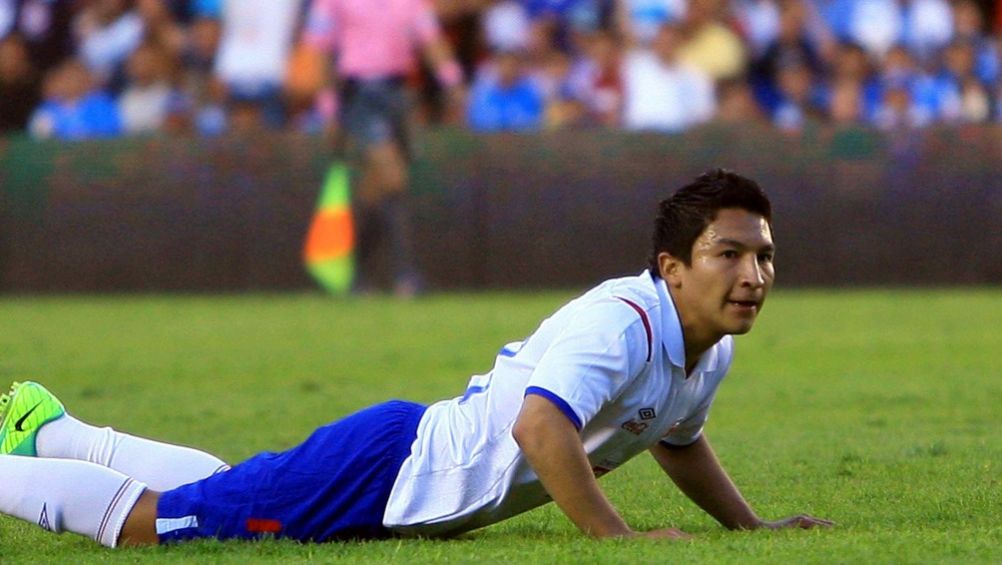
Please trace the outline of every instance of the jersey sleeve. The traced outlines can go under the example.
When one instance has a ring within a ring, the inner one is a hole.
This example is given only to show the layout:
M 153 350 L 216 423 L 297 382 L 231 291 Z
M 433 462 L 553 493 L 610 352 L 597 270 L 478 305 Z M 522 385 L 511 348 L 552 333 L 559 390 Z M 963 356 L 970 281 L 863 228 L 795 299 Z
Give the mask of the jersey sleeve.
M 311 48 L 323 51 L 328 51 L 336 49 L 338 32 L 335 5 L 335 0 L 313 0 L 308 12 L 303 30 L 302 41 Z
M 619 396 L 625 388 L 644 368 L 647 362 L 649 335 L 639 314 L 623 303 L 610 300 L 579 314 L 573 322 L 557 337 L 543 356 L 527 382 L 525 393 L 543 396 L 555 404 L 580 431 L 607 403 Z

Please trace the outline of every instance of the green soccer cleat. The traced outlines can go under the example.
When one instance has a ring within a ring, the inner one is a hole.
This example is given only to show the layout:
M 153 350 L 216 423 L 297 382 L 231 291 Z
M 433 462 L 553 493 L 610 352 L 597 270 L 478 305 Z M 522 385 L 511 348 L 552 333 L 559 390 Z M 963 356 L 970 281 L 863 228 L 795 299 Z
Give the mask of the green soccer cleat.
M 12 455 L 33 456 L 37 455 L 35 441 L 38 430 L 45 424 L 64 415 L 65 410 L 61 402 L 51 393 L 40 384 L 31 381 L 23 383 L 14 382 L 8 394 L 0 395 L 0 455 Z

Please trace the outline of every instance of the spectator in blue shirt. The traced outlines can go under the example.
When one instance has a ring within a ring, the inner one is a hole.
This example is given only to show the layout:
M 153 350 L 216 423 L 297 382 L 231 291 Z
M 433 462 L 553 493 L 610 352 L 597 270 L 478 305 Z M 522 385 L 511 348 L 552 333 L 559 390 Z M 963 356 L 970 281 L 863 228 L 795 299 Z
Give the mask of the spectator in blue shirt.
M 766 46 L 761 56 L 750 65 L 750 82 L 759 103 L 770 113 L 775 114 L 784 103 L 784 94 L 778 80 L 783 67 L 788 67 L 795 63 L 799 66 L 806 66 L 812 86 L 816 78 L 822 74 L 823 66 L 821 57 L 806 28 L 806 13 L 801 3 L 786 3 L 780 8 L 777 34 L 776 38 Z
M 931 124 L 936 118 L 938 111 L 937 93 L 933 80 L 921 69 L 905 46 L 899 44 L 890 49 L 882 62 L 878 82 L 880 92 L 879 101 L 871 117 L 872 122 L 884 129 L 893 129 L 897 127 L 923 127 Z
M 121 129 L 120 120 L 116 103 L 105 93 L 93 88 L 93 79 L 86 66 L 79 59 L 71 59 L 54 69 L 46 81 L 44 100 L 34 113 L 29 126 L 30 133 L 37 138 L 53 138 L 65 140 L 79 140 L 103 137 L 110 137 L 118 135 Z
M 804 59 L 794 52 L 790 52 L 776 62 L 776 75 L 778 102 L 773 110 L 772 116 L 774 125 L 783 131 L 794 132 L 802 130 L 808 121 L 820 121 L 823 116 L 822 110 L 816 107 L 812 98 L 815 88 L 812 71 Z
M 537 29 L 534 33 L 539 36 L 548 36 L 552 38 L 555 47 L 568 52 L 574 51 L 578 48 L 575 36 L 584 33 L 588 33 L 601 29 L 607 29 L 613 26 L 616 15 L 617 0 L 521 0 L 523 6 L 533 28 L 544 27 L 545 31 Z
M 845 107 L 859 105 L 851 111 L 841 112 L 844 118 L 858 111 L 858 117 L 865 121 L 872 119 L 881 101 L 880 83 L 874 75 L 870 59 L 862 47 L 852 43 L 842 43 L 837 48 L 832 68 L 827 77 L 827 84 L 818 89 L 812 97 L 814 103 L 819 107 L 828 108 L 829 112 L 833 112 L 836 85 L 844 91 L 855 88 L 859 91 L 851 96 L 845 93 L 842 98 L 846 100 L 853 100 L 853 104 L 846 104 Z
M 195 17 L 205 17 L 217 19 L 221 17 L 222 11 L 222 0 L 192 0 L 191 7 Z
M 974 50 L 974 74 L 979 81 L 986 86 L 994 84 L 998 81 L 1002 64 L 997 40 L 990 35 L 985 33 L 984 17 L 977 3 L 973 0 L 959 0 L 953 4 L 956 40 L 969 42 Z
M 966 122 L 968 123 L 985 121 L 989 118 L 991 102 L 988 87 L 979 80 L 975 73 L 975 46 L 970 39 L 958 39 L 951 43 L 943 52 L 941 69 L 934 81 L 939 103 L 939 116 L 942 121 L 948 123 Z
M 504 51 L 496 54 L 490 66 L 479 73 L 471 89 L 467 111 L 467 118 L 472 129 L 480 131 L 529 131 L 539 129 L 543 120 L 545 107 L 543 95 L 525 71 L 521 54 L 513 51 Z
M 826 27 L 838 42 L 846 42 L 852 40 L 851 29 L 852 19 L 858 0 L 811 0 L 814 9 Z

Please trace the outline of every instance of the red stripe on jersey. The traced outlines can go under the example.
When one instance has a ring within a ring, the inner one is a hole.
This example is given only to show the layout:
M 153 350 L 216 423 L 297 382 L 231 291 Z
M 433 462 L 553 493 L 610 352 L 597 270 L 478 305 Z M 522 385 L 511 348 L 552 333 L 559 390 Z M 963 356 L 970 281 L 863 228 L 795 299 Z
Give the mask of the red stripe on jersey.
M 648 349 L 646 362 L 651 362 L 652 356 L 652 342 L 653 338 L 651 325 L 646 312 L 638 305 L 632 301 L 622 297 L 615 297 L 624 302 L 634 309 L 640 316 L 646 332 Z
M 279 520 L 249 518 L 246 522 L 246 528 L 248 532 L 257 533 L 279 533 L 282 529 L 282 524 Z

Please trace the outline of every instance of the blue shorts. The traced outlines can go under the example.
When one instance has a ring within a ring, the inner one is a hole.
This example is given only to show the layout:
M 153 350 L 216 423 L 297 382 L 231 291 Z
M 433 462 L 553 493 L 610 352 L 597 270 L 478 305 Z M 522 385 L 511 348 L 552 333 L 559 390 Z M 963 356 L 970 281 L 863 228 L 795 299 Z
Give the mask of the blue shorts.
M 201 538 L 229 539 L 233 538 L 252 539 L 268 536 L 311 542 L 389 537 L 390 533 L 381 523 L 392 486 L 416 436 L 417 427 L 426 407 L 412 402 L 390 401 L 361 411 L 318 429 L 302 444 L 282 453 L 262 453 L 226 471 L 161 494 L 158 505 L 156 528 L 161 543 Z
M 343 129 L 351 138 L 356 150 L 363 151 L 373 145 L 391 141 L 398 143 L 405 154 L 409 152 L 408 112 L 409 106 L 407 91 L 403 79 L 390 77 L 385 79 L 348 79 L 342 90 L 342 103 L 339 116 Z

